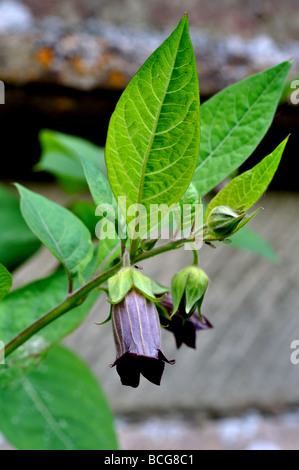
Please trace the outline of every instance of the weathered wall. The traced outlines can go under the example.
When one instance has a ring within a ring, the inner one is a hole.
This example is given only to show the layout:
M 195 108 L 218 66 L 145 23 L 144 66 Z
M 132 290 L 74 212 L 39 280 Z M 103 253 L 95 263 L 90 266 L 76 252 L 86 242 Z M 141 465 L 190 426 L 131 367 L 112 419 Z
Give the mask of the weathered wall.
M 235 0 L 206 2 L 191 0 L 185 2 L 182 10 L 181 2 L 168 0 L 143 2 L 130 0 L 100 1 L 45 1 L 25 0 L 21 3 L 14 0 L 3 0 L 0 5 L 0 78 L 9 84 L 48 83 L 83 90 L 92 90 L 98 88 L 123 89 L 139 67 L 175 26 L 184 12 L 188 11 L 200 82 L 200 87 L 202 95 L 211 95 L 226 86 L 256 72 L 298 55 L 299 45 L 299 35 L 297 25 L 299 14 L 299 6 L 292 2 L 239 2 Z M 295 59 L 291 75 L 299 74 L 299 66 Z
M 293 0 L 273 0 L 269 1 L 251 0 L 185 0 L 182 4 L 181 0 L 151 0 L 145 1 L 137 0 L 21 0 L 21 3 L 29 8 L 35 18 L 42 19 L 51 16 L 59 17 L 70 25 L 79 26 L 83 20 L 90 18 L 103 20 L 118 24 L 128 23 L 139 26 L 151 25 L 159 27 L 166 27 L 177 22 L 178 18 L 187 10 L 192 26 L 210 31 L 215 34 L 230 34 L 235 33 L 247 38 L 261 34 L 267 34 L 282 42 L 290 40 L 299 39 L 299 3 Z

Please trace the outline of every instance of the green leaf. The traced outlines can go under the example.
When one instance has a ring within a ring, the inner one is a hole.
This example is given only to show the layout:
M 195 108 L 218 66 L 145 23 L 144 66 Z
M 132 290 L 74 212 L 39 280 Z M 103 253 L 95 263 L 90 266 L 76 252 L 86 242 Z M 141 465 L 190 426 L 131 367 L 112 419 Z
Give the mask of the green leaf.
M 287 74 L 291 66 L 291 62 L 284 62 L 276 66 L 246 79 L 223 90 L 205 102 L 201 107 L 201 142 L 197 167 L 193 178 L 193 182 L 202 197 L 206 194 L 238 167 L 250 156 L 266 133 L 270 126 L 282 92 Z
M 86 179 L 92 196 L 94 201 L 97 206 L 101 204 L 113 204 L 114 197 L 111 188 L 107 179 L 99 170 L 96 166 L 85 157 L 81 156 L 81 161 Z
M 0 301 L 4 299 L 8 293 L 12 286 L 12 277 L 8 270 L 1 264 L 0 265 Z
M 205 216 L 206 220 L 213 209 L 218 206 L 227 206 L 234 210 L 241 209 L 245 211 L 254 205 L 263 194 L 272 180 L 280 162 L 288 137 L 275 149 L 275 150 L 254 167 L 238 176 L 231 181 L 212 199 L 207 208 Z
M 190 184 L 186 191 L 182 197 L 180 201 L 180 205 L 187 204 L 199 204 L 201 203 L 201 199 L 197 190 L 193 183 L 190 183 Z
M 1 222 L 0 239 L 0 262 L 6 266 L 10 270 L 15 268 L 35 253 L 40 246 L 40 242 L 31 231 L 26 224 L 20 211 L 19 200 L 17 196 L 11 191 L 0 185 L 0 218 Z
M 246 227 L 241 230 L 230 238 L 231 242 L 229 246 L 235 248 L 252 252 L 257 254 L 269 260 L 274 263 L 278 263 L 278 257 L 273 248 L 266 240 L 254 231 Z
M 34 282 L 12 292 L 0 303 L 0 340 L 6 344 L 22 331 L 35 321 L 54 308 L 58 305 L 66 298 L 67 290 L 67 280 L 64 272 L 62 269 L 46 278 Z M 41 359 L 41 354 L 55 343 L 60 340 L 80 325 L 85 318 L 92 305 L 99 296 L 99 292 L 96 291 L 89 295 L 83 304 L 73 309 L 56 320 L 41 330 L 25 343 L 21 346 L 6 359 L 5 366 L 0 366 L 0 387 L 5 385 L 19 376 L 24 374 L 37 365 Z
M 79 155 L 82 155 L 90 161 L 102 172 L 106 175 L 106 168 L 104 158 L 104 149 L 99 147 L 88 141 L 79 137 L 64 134 L 56 131 L 44 129 L 40 132 L 39 136 L 42 152 L 40 162 L 35 166 L 35 170 L 46 171 L 54 175 L 58 179 L 65 189 L 72 191 L 79 191 L 86 188 L 86 182 L 81 164 Z
M 186 14 L 173 33 L 149 58 L 133 78 L 122 95 L 110 120 L 105 155 L 109 181 L 115 197 L 126 196 L 128 205 L 142 204 L 148 209 L 151 204 L 172 204 L 178 202 L 188 187 L 195 169 L 199 145 L 199 99 L 198 80 L 194 54 L 188 31 L 188 22 Z
M 37 369 L 6 388 L 0 390 L 0 428 L 5 437 L 16 449 L 23 450 L 111 450 L 117 449 L 117 441 L 113 423 L 113 416 L 104 394 L 96 379 L 89 369 L 87 365 L 72 352 L 64 347 L 57 346 L 50 351 L 47 358 Z
M 73 275 L 82 271 L 91 259 L 93 252 L 90 233 L 84 224 L 73 214 L 63 207 L 29 190 L 18 184 L 16 184 L 21 196 L 21 212 L 26 222 L 32 231 L 42 242 L 58 259 L 69 273 Z

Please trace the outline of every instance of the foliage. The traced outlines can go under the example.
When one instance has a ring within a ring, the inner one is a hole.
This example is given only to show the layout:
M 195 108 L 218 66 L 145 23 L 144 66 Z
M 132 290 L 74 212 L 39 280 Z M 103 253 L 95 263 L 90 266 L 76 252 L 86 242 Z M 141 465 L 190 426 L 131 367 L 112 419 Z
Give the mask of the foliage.
M 249 212 L 266 190 L 277 169 L 288 138 L 252 169 L 235 177 L 217 194 L 214 188 L 237 169 L 250 156 L 270 127 L 291 63 L 285 62 L 225 89 L 204 103 L 200 109 L 197 71 L 186 14 L 173 32 L 142 66 L 123 93 L 110 120 L 105 151 L 80 138 L 48 130 L 41 131 L 42 156 L 37 169 L 51 172 L 67 191 L 77 192 L 89 188 L 93 200 L 77 200 L 67 209 L 18 184 L 22 219 L 13 195 L 4 200 L 0 187 L 0 211 L 6 221 L 0 236 L 0 261 L 9 267 L 22 261 L 42 243 L 55 255 L 61 266 L 54 274 L 10 292 L 11 277 L 7 270 L 0 264 L 0 338 L 5 344 L 5 364 L 0 366 L 0 430 L 18 449 L 113 449 L 117 446 L 111 412 L 102 391 L 86 365 L 73 353 L 56 343 L 81 324 L 103 288 L 113 305 L 110 316 L 118 353 L 117 370 L 126 385 L 138 386 L 140 373 L 158 385 L 167 362 L 156 334 L 152 337 L 145 327 L 148 311 L 159 312 L 161 324 L 180 337 L 178 328 L 184 328 L 184 343 L 195 345 L 195 330 L 204 330 L 212 325 L 200 313 L 209 277 L 198 267 L 197 242 L 200 235 L 203 243 L 226 242 L 231 236 L 233 246 L 253 251 L 275 261 L 275 254 L 266 241 L 245 226 L 259 210 Z M 182 248 L 193 249 L 194 263 L 175 276 L 171 288 L 161 286 L 135 269 L 133 265 L 151 257 Z M 119 318 L 120 303 L 126 316 L 124 306 L 128 305 L 126 322 L 140 339 L 135 356 L 125 340 L 127 332 Z M 182 220 L 182 208 L 188 205 L 190 220 Z M 162 242 L 162 230 L 171 227 L 167 242 Z M 162 304 L 167 292 L 170 308 L 166 309 Z M 187 325 L 192 325 L 192 340 L 188 338 Z M 170 328 L 173 318 L 180 319 L 175 328 Z M 8 237 L 14 227 L 19 238 Z M 134 364 L 136 377 L 130 375 L 130 365 Z M 146 356 L 140 355 L 146 339 Z M 196 328 L 192 322 L 193 315 L 198 315 Z M 20 247 L 26 248 L 26 255 L 22 259 Z M 147 324 L 157 323 L 155 314 Z M 153 378 L 151 366 L 156 370 Z

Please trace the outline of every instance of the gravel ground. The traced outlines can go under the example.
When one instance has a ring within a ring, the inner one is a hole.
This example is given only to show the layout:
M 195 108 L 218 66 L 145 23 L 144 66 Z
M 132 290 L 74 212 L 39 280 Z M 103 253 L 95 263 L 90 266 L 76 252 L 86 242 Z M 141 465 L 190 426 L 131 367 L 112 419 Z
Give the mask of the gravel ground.
M 169 418 L 151 417 L 136 423 L 124 418 L 118 418 L 117 423 L 120 445 L 123 450 L 253 450 L 299 450 L 299 409 L 285 414 L 273 417 L 265 417 L 255 411 L 250 411 L 242 416 L 225 418 L 214 420 L 205 420 L 198 423 L 187 421 L 181 418 Z
M 213 420 L 209 419 L 200 420 L 188 419 L 181 417 L 165 417 L 149 416 L 148 418 L 138 419 L 130 417 L 117 417 L 116 426 L 119 438 L 119 443 L 121 450 L 299 450 L 299 409 L 276 416 L 264 416 L 254 410 L 248 412 L 242 416 L 228 417 Z M 0 450 L 12 450 L 12 449 L 0 434 Z

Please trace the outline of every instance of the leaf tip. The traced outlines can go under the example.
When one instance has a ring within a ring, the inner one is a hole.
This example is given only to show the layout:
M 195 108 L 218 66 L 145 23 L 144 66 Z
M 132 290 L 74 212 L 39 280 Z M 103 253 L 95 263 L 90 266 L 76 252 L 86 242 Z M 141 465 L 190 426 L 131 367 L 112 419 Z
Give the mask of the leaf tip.
M 12 183 L 13 185 L 14 186 L 15 186 L 19 193 L 20 194 L 23 188 L 24 187 L 20 184 L 16 182 Z

